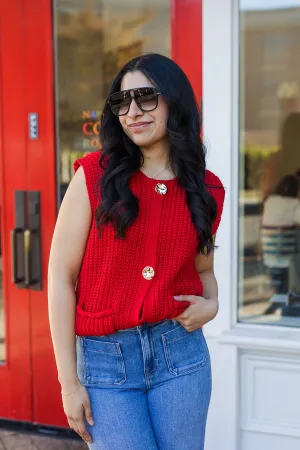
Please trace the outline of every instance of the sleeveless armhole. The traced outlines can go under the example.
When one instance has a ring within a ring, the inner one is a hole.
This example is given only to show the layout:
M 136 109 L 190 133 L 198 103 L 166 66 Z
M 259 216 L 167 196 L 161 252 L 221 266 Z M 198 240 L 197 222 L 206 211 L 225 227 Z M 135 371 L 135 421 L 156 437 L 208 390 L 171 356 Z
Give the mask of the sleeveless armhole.
M 221 181 L 212 171 L 206 170 L 205 181 L 207 185 L 208 192 L 213 196 L 216 202 L 217 208 L 217 214 L 215 219 L 212 225 L 212 235 L 216 234 L 220 224 L 224 205 L 225 194 L 225 190 Z
M 100 188 L 99 184 L 102 171 L 99 163 L 99 159 L 101 154 L 99 150 L 91 153 L 76 160 L 73 165 L 74 175 L 80 166 L 83 168 L 87 190 L 91 206 L 92 211 L 95 212 L 100 200 Z

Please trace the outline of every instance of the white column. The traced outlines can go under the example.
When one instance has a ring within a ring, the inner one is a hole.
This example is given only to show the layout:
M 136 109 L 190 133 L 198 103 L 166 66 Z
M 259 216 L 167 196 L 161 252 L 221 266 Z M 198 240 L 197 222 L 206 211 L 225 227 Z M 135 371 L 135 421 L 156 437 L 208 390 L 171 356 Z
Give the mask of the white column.
M 207 150 L 207 167 L 218 175 L 226 188 L 226 200 L 221 225 L 217 234 L 217 245 L 219 245 L 215 255 L 215 270 L 219 286 L 219 295 L 220 309 L 217 318 L 204 328 L 212 359 L 213 379 L 213 392 L 207 427 L 206 450 L 238 450 L 237 443 L 238 426 L 237 421 L 237 407 L 238 403 L 237 394 L 238 380 L 237 347 L 222 345 L 218 343 L 218 337 L 224 331 L 230 329 L 232 324 L 235 320 L 236 311 L 235 302 L 237 298 L 236 262 L 238 253 L 234 254 L 237 244 L 237 199 L 232 195 L 236 190 L 237 176 L 238 172 L 234 169 L 234 161 L 237 157 L 237 147 L 234 143 L 233 134 L 233 107 L 236 93 L 233 88 L 234 71 L 233 62 L 233 46 L 234 12 L 231 0 L 203 0 L 203 93 L 204 137 Z

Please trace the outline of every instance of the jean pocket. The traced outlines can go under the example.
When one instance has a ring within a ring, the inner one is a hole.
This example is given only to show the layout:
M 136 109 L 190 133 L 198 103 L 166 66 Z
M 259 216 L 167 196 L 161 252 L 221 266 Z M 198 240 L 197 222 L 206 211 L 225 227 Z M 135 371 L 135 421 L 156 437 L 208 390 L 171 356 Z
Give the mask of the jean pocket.
M 84 369 L 83 373 L 84 383 L 88 385 L 122 385 L 126 380 L 126 375 L 124 359 L 121 348 L 120 343 L 103 340 L 106 338 L 101 338 L 101 340 L 84 337 L 82 339 L 82 347 L 84 362 Z
M 197 329 L 189 333 L 181 324 L 179 326 L 161 335 L 165 357 L 169 372 L 175 376 L 198 370 L 206 364 L 209 358 L 209 351 L 201 328 Z

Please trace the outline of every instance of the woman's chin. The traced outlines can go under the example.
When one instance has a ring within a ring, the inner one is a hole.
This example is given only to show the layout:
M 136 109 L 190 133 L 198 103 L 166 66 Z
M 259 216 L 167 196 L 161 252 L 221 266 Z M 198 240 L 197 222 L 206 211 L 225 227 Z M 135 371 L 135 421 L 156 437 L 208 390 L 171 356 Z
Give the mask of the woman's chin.
M 147 147 L 152 145 L 153 143 L 153 139 L 148 139 L 144 136 L 131 136 L 131 139 L 137 146 L 142 147 Z

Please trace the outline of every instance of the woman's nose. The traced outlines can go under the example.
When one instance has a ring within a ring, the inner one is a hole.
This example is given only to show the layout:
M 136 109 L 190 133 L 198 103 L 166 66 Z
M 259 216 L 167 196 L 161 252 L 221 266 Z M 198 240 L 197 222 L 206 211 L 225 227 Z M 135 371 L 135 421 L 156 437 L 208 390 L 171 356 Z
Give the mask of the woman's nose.
M 128 112 L 128 116 L 131 118 L 142 115 L 143 113 L 139 107 L 138 106 L 134 98 L 132 98 L 131 104 Z

